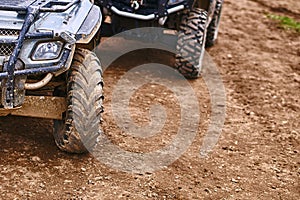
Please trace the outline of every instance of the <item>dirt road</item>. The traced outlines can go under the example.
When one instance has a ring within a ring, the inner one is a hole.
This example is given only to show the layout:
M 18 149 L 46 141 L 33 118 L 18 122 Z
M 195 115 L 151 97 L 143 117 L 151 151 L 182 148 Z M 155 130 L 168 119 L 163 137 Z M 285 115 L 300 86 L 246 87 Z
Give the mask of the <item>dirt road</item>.
M 196 91 L 201 107 L 201 123 L 195 140 L 187 152 L 167 168 L 149 174 L 129 174 L 115 170 L 99 162 L 92 155 L 70 155 L 57 150 L 52 137 L 52 121 L 18 117 L 0 117 L 0 199 L 170 199 L 300 199 L 300 80 L 300 34 L 280 28 L 277 23 L 266 17 L 267 13 L 288 16 L 300 21 L 300 2 L 293 0 L 279 0 L 275 1 L 259 0 L 225 0 L 223 14 L 218 43 L 208 51 L 218 65 L 227 91 L 227 108 L 225 125 L 218 143 L 209 157 L 204 159 L 199 157 L 199 148 L 208 125 L 210 114 L 210 99 L 203 80 L 189 81 Z M 147 123 L 148 118 L 143 113 L 147 111 L 147 105 L 157 101 L 163 104 L 173 117 L 169 119 L 160 136 L 146 140 L 132 138 L 123 134 L 113 122 L 109 105 L 112 89 L 118 78 L 136 63 L 122 58 L 105 72 L 106 112 L 104 118 L 104 132 L 123 149 L 136 152 L 159 147 L 169 142 L 178 123 L 178 118 L 174 117 L 180 111 L 175 99 L 170 98 L 170 91 L 154 86 L 144 87 L 133 99 L 140 109 L 133 110 L 133 118 L 138 123 Z

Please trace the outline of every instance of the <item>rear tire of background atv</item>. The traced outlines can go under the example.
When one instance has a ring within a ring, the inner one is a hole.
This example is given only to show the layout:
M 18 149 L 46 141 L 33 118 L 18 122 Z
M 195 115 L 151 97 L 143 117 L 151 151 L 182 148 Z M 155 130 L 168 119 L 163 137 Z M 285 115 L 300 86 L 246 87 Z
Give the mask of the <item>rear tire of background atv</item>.
M 54 120 L 54 138 L 57 145 L 61 150 L 72 153 L 83 153 L 92 150 L 96 144 L 98 138 L 101 133 L 100 125 L 101 119 L 101 114 L 103 111 L 102 101 L 103 103 L 103 86 L 102 71 L 100 61 L 93 52 L 83 49 L 77 49 L 74 56 L 72 64 L 67 76 L 67 88 L 65 92 L 67 104 L 67 110 L 62 120 Z
M 223 0 L 217 0 L 215 10 L 211 21 L 209 25 L 207 30 L 206 43 L 205 47 L 212 47 L 215 43 L 217 39 L 219 26 L 220 22 L 221 14 L 222 10 Z
M 206 11 L 198 8 L 195 8 L 182 18 L 182 22 L 180 27 L 176 49 L 177 52 L 175 57 L 176 61 L 175 62 L 175 66 L 181 74 L 183 74 L 187 78 L 193 79 L 199 77 L 202 67 L 202 62 L 205 51 L 205 43 L 207 23 L 208 16 Z

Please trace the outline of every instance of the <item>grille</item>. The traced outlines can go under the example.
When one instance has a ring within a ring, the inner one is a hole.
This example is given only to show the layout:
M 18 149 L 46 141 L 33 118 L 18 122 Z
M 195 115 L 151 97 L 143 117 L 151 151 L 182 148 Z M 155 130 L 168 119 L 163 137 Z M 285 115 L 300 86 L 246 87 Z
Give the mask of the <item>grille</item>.
M 15 45 L 11 44 L 10 45 L 4 44 L 0 44 L 0 56 L 10 56 L 13 52 Z
M 8 29 L 0 29 L 0 36 L 19 36 L 20 32 L 20 30 Z
M 5 44 L 0 44 L 0 56 L 10 56 L 13 52 L 15 45 L 16 44 L 7 44 L 3 43 Z M 10 37 L 18 37 L 20 33 L 20 30 L 10 29 L 6 29 L 0 28 L 0 36 L 1 38 Z

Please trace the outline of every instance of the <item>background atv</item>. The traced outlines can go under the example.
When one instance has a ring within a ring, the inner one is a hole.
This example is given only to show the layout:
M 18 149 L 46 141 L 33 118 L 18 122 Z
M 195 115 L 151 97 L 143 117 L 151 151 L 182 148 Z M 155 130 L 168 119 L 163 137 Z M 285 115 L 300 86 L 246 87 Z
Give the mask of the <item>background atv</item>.
M 161 27 L 172 29 L 178 32 L 177 50 L 175 67 L 187 78 L 196 78 L 200 75 L 205 47 L 210 47 L 216 42 L 223 0 L 96 0 L 95 2 L 100 5 L 106 17 L 110 17 L 110 29 L 103 29 L 104 33 L 102 34 L 116 34 L 122 31 L 135 28 L 152 26 Z
M 98 58 L 89 49 L 93 49 L 97 39 L 102 19 L 100 8 L 94 5 L 88 0 L 2 0 L 0 7 L 0 94 L 0 115 L 4 116 L 9 114 L 25 116 L 49 118 L 54 119 L 54 135 L 55 141 L 59 148 L 65 151 L 80 153 L 93 148 L 101 131 L 100 126 L 103 99 L 102 90 L 103 85 L 102 76 L 102 70 Z

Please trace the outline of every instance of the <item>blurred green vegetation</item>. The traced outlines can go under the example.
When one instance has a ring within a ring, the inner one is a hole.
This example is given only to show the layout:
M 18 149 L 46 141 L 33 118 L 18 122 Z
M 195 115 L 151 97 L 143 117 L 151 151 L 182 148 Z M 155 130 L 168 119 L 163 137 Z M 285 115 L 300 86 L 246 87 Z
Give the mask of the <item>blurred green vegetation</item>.
M 300 22 L 297 22 L 296 20 L 286 16 L 281 16 L 273 14 L 267 14 L 267 17 L 274 20 L 279 21 L 281 26 L 282 27 L 286 29 L 294 30 L 298 32 L 300 32 Z

